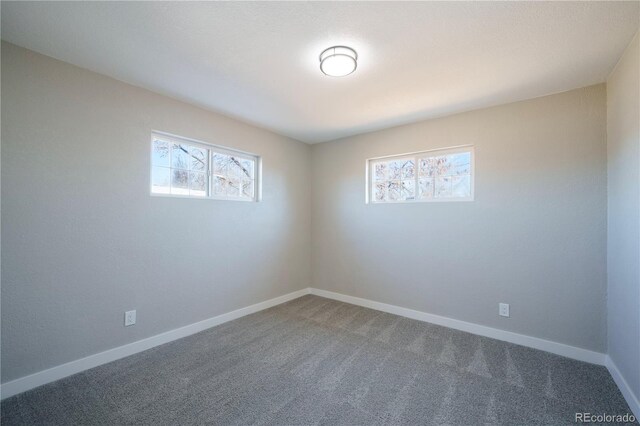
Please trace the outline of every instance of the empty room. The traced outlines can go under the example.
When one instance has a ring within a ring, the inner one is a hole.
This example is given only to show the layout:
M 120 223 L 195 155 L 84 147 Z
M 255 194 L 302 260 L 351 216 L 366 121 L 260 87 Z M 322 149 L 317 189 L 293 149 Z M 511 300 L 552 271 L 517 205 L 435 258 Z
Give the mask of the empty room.
M 639 424 L 640 401 L 640 1 L 408 2 L 0 1 L 1 156 L 0 419 L 2 425 L 479 425 Z

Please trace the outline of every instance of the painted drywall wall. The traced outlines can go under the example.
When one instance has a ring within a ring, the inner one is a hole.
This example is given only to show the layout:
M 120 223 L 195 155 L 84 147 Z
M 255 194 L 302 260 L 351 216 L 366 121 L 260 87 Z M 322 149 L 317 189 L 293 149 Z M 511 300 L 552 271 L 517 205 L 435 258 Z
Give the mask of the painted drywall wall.
M 607 320 L 608 326 L 608 353 L 634 394 L 640 400 L 640 192 L 640 36 L 637 34 L 607 81 L 607 134 L 608 184 L 608 254 L 607 258 L 608 276 Z
M 602 84 L 559 94 L 356 136 L 312 146 L 312 283 L 314 287 L 537 337 L 599 352 L 606 350 L 606 265 L 606 88 Z M 369 158 L 467 144 L 475 145 L 475 202 L 391 204 L 365 204 L 365 162 Z M 498 302 L 510 303 L 511 318 L 498 317 Z
M 3 42 L 2 51 L 2 382 L 6 381 L 307 287 L 310 273 L 309 146 L 166 97 L 146 91 Z M 150 131 L 160 130 L 255 153 L 263 157 L 263 200 L 257 203 L 154 197 L 149 196 Z M 124 328 L 123 313 L 136 308 L 137 325 Z

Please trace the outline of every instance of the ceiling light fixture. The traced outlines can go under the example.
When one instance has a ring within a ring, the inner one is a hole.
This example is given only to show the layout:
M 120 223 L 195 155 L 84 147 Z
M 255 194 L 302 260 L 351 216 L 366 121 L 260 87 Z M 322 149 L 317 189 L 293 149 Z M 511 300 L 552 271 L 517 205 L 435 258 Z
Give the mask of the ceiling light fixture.
M 326 75 L 334 77 L 342 77 L 351 74 L 356 70 L 358 57 L 356 51 L 346 46 L 334 46 L 324 50 L 319 56 L 321 71 Z

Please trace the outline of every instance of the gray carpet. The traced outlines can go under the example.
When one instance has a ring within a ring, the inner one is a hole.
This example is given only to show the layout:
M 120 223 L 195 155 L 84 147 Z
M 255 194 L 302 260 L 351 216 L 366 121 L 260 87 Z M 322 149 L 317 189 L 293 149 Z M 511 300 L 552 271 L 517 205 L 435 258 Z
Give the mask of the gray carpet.
M 305 296 L 288 303 L 219 326 L 200 333 L 41 387 L 5 400 L 1 405 L 2 425 L 23 424 L 138 424 L 298 425 L 307 424 L 347 425 L 444 424 L 574 424 L 574 412 L 621 414 L 631 411 L 605 368 L 556 356 L 548 353 L 314 296 Z

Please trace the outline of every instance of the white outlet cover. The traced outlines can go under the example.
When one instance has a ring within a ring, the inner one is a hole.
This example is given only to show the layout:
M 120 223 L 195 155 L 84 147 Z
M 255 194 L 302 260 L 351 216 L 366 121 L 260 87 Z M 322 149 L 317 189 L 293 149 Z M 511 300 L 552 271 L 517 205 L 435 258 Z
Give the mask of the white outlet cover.
M 508 317 L 510 316 L 509 309 L 509 304 L 505 303 L 499 303 L 499 315 L 501 316 Z
M 125 326 L 130 326 L 135 324 L 136 322 L 136 311 L 134 310 L 130 311 L 125 312 Z

